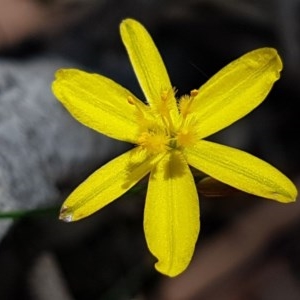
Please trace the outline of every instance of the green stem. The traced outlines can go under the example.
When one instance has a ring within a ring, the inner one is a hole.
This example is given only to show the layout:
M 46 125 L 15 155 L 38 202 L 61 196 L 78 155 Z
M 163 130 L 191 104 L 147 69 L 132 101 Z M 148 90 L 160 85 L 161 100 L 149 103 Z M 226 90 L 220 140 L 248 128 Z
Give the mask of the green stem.
M 60 207 L 58 206 L 52 206 L 54 207 L 42 208 L 35 209 L 29 210 L 20 210 L 4 212 L 0 212 L 0 219 L 17 219 L 25 217 L 35 216 L 49 214 L 58 214 Z

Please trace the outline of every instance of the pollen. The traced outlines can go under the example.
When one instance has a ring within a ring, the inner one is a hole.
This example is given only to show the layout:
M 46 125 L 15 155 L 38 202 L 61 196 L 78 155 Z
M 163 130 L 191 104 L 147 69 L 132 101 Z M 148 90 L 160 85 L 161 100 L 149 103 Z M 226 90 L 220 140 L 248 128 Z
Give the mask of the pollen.
M 195 132 L 191 130 L 183 129 L 179 131 L 177 135 L 177 141 L 178 147 L 182 147 L 182 148 L 186 147 L 191 146 L 197 142 L 197 136 Z
M 145 149 L 151 153 L 160 153 L 164 152 L 168 150 L 168 146 L 169 140 L 168 136 L 161 133 L 147 132 L 143 132 L 140 136 L 138 140 L 138 144 Z

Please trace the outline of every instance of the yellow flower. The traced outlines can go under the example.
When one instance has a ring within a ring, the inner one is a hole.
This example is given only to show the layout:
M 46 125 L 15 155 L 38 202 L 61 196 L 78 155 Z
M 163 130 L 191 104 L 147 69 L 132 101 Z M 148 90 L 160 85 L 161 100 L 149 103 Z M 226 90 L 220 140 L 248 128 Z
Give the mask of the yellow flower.
M 160 55 L 154 43 L 145 28 L 135 20 L 127 19 L 120 24 L 121 36 L 141 87 L 147 100 L 147 105 L 135 97 L 131 92 L 104 76 L 88 73 L 75 69 L 62 69 L 57 72 L 53 87 L 54 94 L 78 121 L 91 128 L 110 137 L 135 144 L 134 148 L 114 159 L 95 172 L 70 195 L 63 205 L 60 218 L 65 221 L 75 221 L 92 214 L 122 195 L 150 172 L 144 215 L 144 230 L 149 249 L 158 260 L 155 266 L 158 271 L 169 276 L 176 276 L 185 270 L 192 257 L 200 226 L 198 195 L 189 165 L 220 181 L 248 193 L 286 203 L 296 200 L 297 191 L 292 182 L 284 175 L 269 164 L 243 151 L 204 140 L 208 136 L 226 127 L 247 114 L 262 102 L 280 75 L 282 64 L 276 50 L 269 48 L 258 49 L 248 53 L 226 66 L 197 90 L 176 100 L 175 93 Z

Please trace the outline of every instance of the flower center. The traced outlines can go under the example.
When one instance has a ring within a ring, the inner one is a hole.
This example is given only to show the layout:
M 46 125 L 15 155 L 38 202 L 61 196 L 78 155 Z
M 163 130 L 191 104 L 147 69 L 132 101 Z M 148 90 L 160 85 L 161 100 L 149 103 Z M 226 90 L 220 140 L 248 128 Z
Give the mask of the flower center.
M 176 118 L 172 117 L 170 101 L 174 101 L 174 90 L 169 91 L 163 91 L 161 94 L 161 98 L 158 106 L 153 107 L 146 105 L 138 100 L 131 97 L 128 98 L 128 102 L 136 106 L 137 120 L 140 128 L 137 143 L 139 145 L 146 150 L 152 153 L 160 153 L 177 149 L 177 150 L 181 150 L 185 147 L 193 145 L 197 140 L 196 126 L 191 117 L 190 104 L 196 91 L 192 91 L 190 96 L 183 96 L 180 100 L 178 106 L 180 113 Z

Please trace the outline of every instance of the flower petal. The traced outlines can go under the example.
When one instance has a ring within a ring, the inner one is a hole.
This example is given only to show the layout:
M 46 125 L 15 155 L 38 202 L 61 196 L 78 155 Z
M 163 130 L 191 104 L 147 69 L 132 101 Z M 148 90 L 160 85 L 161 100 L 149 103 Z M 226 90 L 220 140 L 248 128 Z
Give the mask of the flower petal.
M 195 112 L 195 117 L 199 126 L 199 134 L 200 138 L 206 137 L 228 126 L 237 120 L 243 117 L 260 104 L 266 97 L 273 85 L 275 81 L 279 79 L 282 68 L 282 63 L 275 49 L 269 48 L 261 48 L 248 53 L 236 60 L 230 63 L 215 75 L 202 86 L 200 88 L 191 105 L 191 110 Z
M 90 215 L 108 204 L 123 194 L 128 190 L 147 174 L 153 168 L 153 163 L 156 158 L 147 154 L 147 152 L 138 148 L 134 148 L 111 161 L 96 171 L 74 190 L 64 203 L 61 212 L 60 219 L 67 221 L 75 221 L 81 219 Z
M 152 106 L 159 107 L 163 93 L 172 93 L 168 96 L 171 97 L 168 104 L 171 110 L 177 111 L 177 106 L 174 94 L 172 91 L 172 86 L 168 74 L 163 61 L 151 37 L 145 28 L 138 22 L 132 19 L 126 19 L 121 23 L 120 28 L 121 37 L 129 56 L 132 65 L 140 85 L 148 102 Z
M 283 174 L 275 168 L 266 162 L 241 150 L 210 142 L 201 139 L 194 147 L 186 148 L 185 153 L 189 164 L 212 177 L 218 180 L 243 191 L 249 193 L 262 197 L 271 199 L 286 203 L 294 201 L 297 195 L 297 191 L 293 183 Z
M 127 90 L 113 81 L 101 75 L 88 73 L 75 69 L 61 69 L 56 74 L 56 78 L 52 86 L 53 92 L 58 99 L 78 121 L 95 130 L 110 137 L 121 140 L 131 142 L 135 142 L 138 128 L 136 114 L 136 106 L 129 103 L 128 98 L 134 96 Z M 140 104 L 145 106 L 143 103 Z
M 159 162 L 151 173 L 148 189 L 145 209 L 144 222 L 145 235 L 149 249 L 158 260 L 155 266 L 158 271 L 172 277 L 177 275 L 184 271 L 188 265 L 192 257 L 200 226 L 198 197 L 193 178 L 188 166 L 182 155 L 176 152 L 172 152 L 168 154 Z

